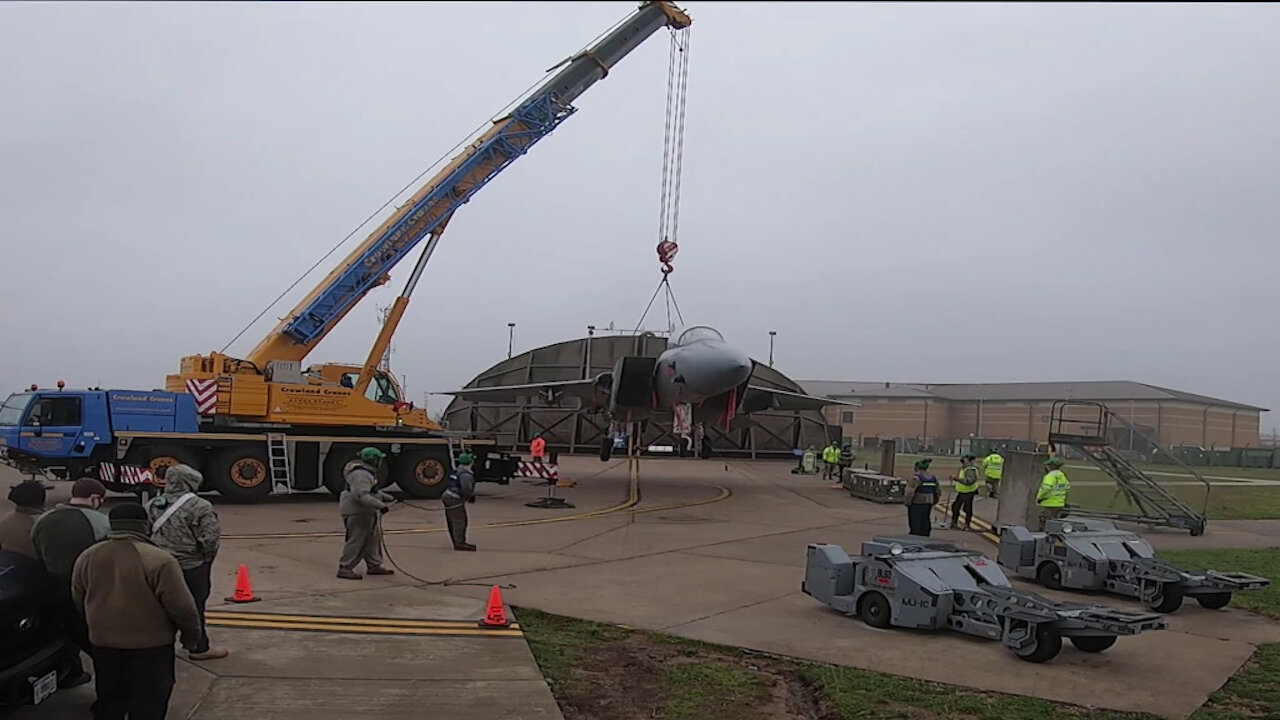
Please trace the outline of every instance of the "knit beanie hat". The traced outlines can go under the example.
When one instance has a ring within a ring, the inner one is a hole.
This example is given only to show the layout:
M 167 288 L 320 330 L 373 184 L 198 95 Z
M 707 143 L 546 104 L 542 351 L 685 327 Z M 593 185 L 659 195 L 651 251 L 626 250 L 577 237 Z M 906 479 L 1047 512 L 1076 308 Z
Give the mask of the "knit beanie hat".
M 110 526 L 113 531 L 132 532 L 149 536 L 151 527 L 146 510 L 143 506 L 137 503 L 125 503 L 113 507 L 109 513 Z
M 38 481 L 24 481 L 12 487 L 7 498 L 17 506 L 31 508 L 42 508 L 46 500 L 46 491 L 43 485 Z

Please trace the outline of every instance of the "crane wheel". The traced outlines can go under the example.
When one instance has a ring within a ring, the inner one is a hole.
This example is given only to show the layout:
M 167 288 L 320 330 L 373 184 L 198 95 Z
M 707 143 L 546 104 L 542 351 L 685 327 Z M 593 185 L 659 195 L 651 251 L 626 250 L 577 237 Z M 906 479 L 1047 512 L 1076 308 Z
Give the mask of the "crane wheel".
M 1032 646 L 1015 651 L 1019 658 L 1025 661 L 1033 663 L 1042 663 L 1051 660 L 1060 653 L 1062 646 L 1062 637 L 1055 627 L 1045 622 L 1036 627 L 1034 632 L 1035 640 Z
M 178 464 L 184 464 L 204 474 L 205 470 L 198 454 L 193 450 L 179 446 L 165 445 L 159 445 L 154 447 L 140 448 L 139 457 L 126 461 L 133 464 L 147 466 L 151 471 L 155 487 L 163 490 L 164 482 L 162 476 L 163 470 Z M 210 489 L 207 477 L 201 489 Z
M 405 494 L 418 499 L 435 499 L 440 497 L 446 488 L 446 482 L 451 466 L 446 450 L 422 449 L 403 450 L 394 460 L 393 475 L 397 483 Z
M 1214 610 L 1220 609 L 1225 607 L 1230 603 L 1232 596 L 1232 592 L 1220 592 L 1211 594 L 1201 595 L 1196 597 L 1197 602 L 1204 608 Z
M 1116 636 L 1081 636 L 1070 638 L 1071 643 L 1079 650 L 1083 652 L 1094 653 L 1105 651 L 1114 645 L 1117 639 Z
M 269 463 L 266 448 L 255 445 L 247 445 L 223 449 L 214 457 L 207 480 L 210 487 L 232 502 L 253 502 L 264 498 L 270 494 L 272 488 Z

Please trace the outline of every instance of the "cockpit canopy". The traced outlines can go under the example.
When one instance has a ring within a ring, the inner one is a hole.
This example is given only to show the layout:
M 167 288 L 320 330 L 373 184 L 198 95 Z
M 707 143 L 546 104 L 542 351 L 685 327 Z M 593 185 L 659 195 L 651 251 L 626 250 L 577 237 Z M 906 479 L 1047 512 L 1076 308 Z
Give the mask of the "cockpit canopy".
M 675 343 L 677 345 L 686 345 L 695 342 L 709 340 L 724 342 L 724 339 L 720 332 L 708 326 L 693 326 L 680 333 Z

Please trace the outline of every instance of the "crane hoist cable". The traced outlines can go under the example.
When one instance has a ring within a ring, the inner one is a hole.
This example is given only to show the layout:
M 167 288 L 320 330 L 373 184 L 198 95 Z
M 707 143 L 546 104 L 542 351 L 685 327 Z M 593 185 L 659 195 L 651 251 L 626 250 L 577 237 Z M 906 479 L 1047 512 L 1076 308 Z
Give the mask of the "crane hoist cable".
M 662 177 L 660 195 L 660 216 L 658 232 L 659 240 L 656 249 L 661 266 L 662 278 L 654 294 L 636 326 L 638 332 L 659 294 L 666 290 L 666 313 L 669 332 L 675 328 L 670 317 L 673 306 L 680 323 L 684 322 L 669 281 L 670 274 L 674 271 L 673 262 L 679 248 L 677 241 L 682 180 L 690 39 L 689 27 L 672 30 L 669 51 Z

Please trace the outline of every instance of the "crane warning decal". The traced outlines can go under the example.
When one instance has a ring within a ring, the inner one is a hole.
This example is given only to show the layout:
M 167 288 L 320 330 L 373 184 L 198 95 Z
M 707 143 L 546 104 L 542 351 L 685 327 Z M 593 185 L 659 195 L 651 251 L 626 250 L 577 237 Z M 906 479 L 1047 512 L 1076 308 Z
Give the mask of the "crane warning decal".
M 194 398 L 198 414 L 206 415 L 216 413 L 218 382 L 216 378 L 207 380 L 191 379 L 186 380 L 185 384 L 188 391 Z

